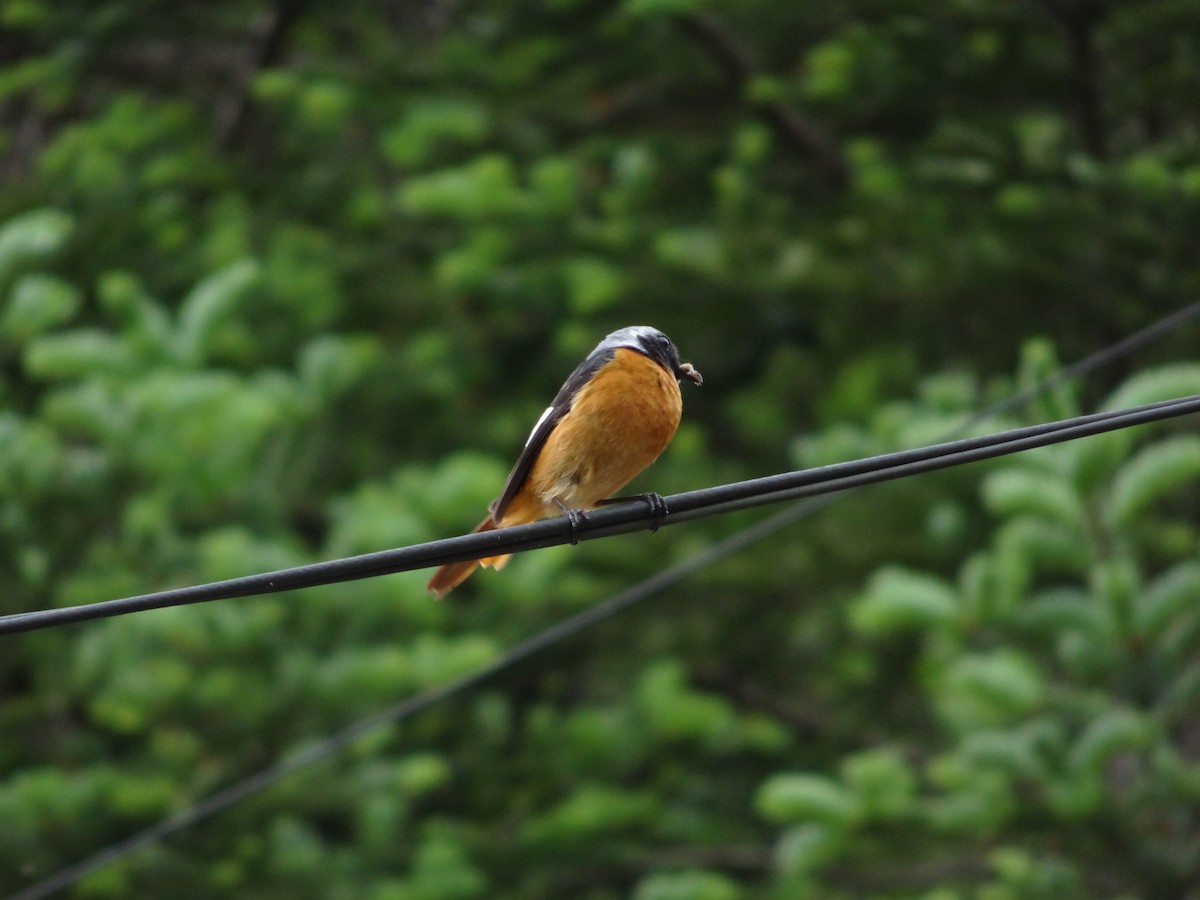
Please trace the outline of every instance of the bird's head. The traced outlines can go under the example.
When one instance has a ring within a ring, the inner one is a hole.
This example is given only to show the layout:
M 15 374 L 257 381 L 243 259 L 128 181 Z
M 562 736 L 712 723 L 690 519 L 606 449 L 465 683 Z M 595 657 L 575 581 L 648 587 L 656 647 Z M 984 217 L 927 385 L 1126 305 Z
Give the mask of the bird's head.
M 623 347 L 633 349 L 656 361 L 679 379 L 686 379 L 697 385 L 704 383 L 701 374 L 690 363 L 682 362 L 677 349 L 669 337 L 661 331 L 651 326 L 640 325 L 624 327 L 608 335 L 597 348 L 598 351 Z

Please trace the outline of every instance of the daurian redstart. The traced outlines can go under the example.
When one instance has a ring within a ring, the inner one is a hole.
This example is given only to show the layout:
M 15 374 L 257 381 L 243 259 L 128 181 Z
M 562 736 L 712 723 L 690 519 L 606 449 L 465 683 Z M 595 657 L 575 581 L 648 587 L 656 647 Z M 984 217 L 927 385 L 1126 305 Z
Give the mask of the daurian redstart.
M 523 524 L 558 514 L 568 515 L 574 526 L 582 512 L 602 504 L 660 456 L 676 432 L 682 413 L 680 378 L 701 385 L 702 376 L 691 364 L 681 362 L 677 349 L 667 335 L 651 326 L 630 326 L 607 335 L 573 372 L 535 425 L 500 494 L 475 532 Z M 443 565 L 432 577 L 427 588 L 440 597 L 464 581 L 478 565 L 500 569 L 510 560 L 509 554 Z M 653 508 L 663 500 L 656 495 L 644 495 Z

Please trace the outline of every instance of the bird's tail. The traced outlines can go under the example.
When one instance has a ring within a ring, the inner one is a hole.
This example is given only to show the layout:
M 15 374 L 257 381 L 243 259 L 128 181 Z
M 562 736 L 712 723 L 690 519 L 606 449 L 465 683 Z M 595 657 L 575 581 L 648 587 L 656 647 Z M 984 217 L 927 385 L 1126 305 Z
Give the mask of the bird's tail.
M 477 566 L 481 565 L 497 569 L 503 568 L 511 558 L 511 553 L 477 560 L 469 560 L 446 564 L 438 569 L 427 584 L 427 590 L 441 598 L 468 578 Z M 476 533 L 493 530 L 498 527 L 490 514 L 472 532 Z

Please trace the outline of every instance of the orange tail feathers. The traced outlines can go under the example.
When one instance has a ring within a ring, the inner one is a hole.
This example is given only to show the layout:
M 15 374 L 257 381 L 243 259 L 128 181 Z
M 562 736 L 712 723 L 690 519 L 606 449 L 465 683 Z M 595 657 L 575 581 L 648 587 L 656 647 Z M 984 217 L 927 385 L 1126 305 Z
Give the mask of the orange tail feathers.
M 475 560 L 469 560 L 446 564 L 438 569 L 427 584 L 427 590 L 437 595 L 439 599 L 466 580 L 479 565 L 500 569 L 509 562 L 510 554 Z M 497 526 L 490 514 L 474 529 L 472 533 L 494 530 Z

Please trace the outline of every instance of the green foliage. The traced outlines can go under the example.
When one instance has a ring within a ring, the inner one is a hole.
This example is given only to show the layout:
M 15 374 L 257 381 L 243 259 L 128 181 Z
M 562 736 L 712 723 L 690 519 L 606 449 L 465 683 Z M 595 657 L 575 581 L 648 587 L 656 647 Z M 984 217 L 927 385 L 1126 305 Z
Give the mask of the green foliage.
M 1123 524 L 1128 524 L 1137 516 L 1164 499 L 1186 493 L 1190 482 L 1200 476 L 1200 439 L 1188 436 L 1159 443 L 1142 451 L 1125 464 L 1117 474 L 1109 502 L 1110 515 Z
M 744 895 L 734 880 L 716 873 L 697 870 L 687 870 L 682 872 L 660 873 L 648 877 L 639 883 L 633 894 L 633 900 L 737 900 Z
M 79 292 L 72 284 L 50 276 L 34 274 L 21 278 L 14 287 L 3 317 L 0 321 L 0 329 L 14 343 L 24 343 L 35 335 L 68 321 L 77 313 L 81 303 Z
M 867 634 L 882 634 L 910 629 L 931 629 L 942 623 L 951 624 L 960 613 L 952 587 L 933 578 L 895 569 L 885 569 L 876 574 L 868 588 L 868 593 L 853 606 L 852 620 L 856 628 Z
M 763 785 L 759 792 L 756 804 L 760 813 L 767 819 L 780 823 L 810 820 L 833 827 L 846 827 L 858 816 L 852 796 L 835 783 L 821 777 L 799 774 L 775 776 Z
M 73 225 L 72 217 L 57 209 L 42 209 L 27 212 L 5 223 L 0 230 L 0 283 L 7 283 L 20 268 L 50 255 L 59 250 L 69 236 Z M 24 305 L 29 306 L 30 302 L 26 300 Z
M 669 492 L 945 440 L 971 414 L 1198 296 L 1200 62 L 1193 9 L 1177 0 L 1133 4 L 964 2 L 826 4 L 636 0 L 615 4 L 174 4 L 20 0 L 0 4 L 5 46 L 0 88 L 0 613 L 85 603 L 431 540 L 473 527 L 561 379 L 608 329 L 638 321 L 662 326 L 706 376 L 703 390 L 685 389 L 685 421 L 664 459 L 629 489 Z M 403 724 L 362 734 L 340 755 L 86 877 L 79 897 L 171 896 L 711 900 L 879 897 L 929 900 L 1187 896 L 1197 882 L 1200 535 L 1195 499 L 1200 447 L 1188 422 L 1121 432 L 861 491 L 629 612 Z M 171 609 L 4 640 L 0 653 L 0 893 L 12 893 L 366 717 L 493 661 L 504 649 L 753 521 L 727 518 L 528 554 L 434 602 L 416 572 L 315 590 Z M 969 429 L 971 433 L 1200 392 L 1192 330 Z
M 1167 434 L 1136 447 L 1128 436 L 1106 483 L 1081 485 L 1074 473 L 1082 449 L 1068 444 L 1015 458 L 990 471 L 981 488 L 999 522 L 989 547 L 965 563 L 956 587 L 930 574 L 884 568 L 852 610 L 851 623 L 874 643 L 916 637 L 914 667 L 920 675 L 896 702 L 926 711 L 915 720 L 936 723 L 936 736 L 913 730 L 908 740 L 937 752 L 914 771 L 897 755 L 872 750 L 865 771 L 880 766 L 875 784 L 900 784 L 879 815 L 853 797 L 864 763 L 844 766 L 839 778 L 811 773 L 775 775 L 760 788 L 759 811 L 773 822 L 809 822 L 780 840 L 808 849 L 833 826 L 848 833 L 830 854 L 800 855 L 799 870 L 832 872 L 855 865 L 872 844 L 865 824 L 886 827 L 894 842 L 912 843 L 923 833 L 943 839 L 1002 836 L 1010 847 L 993 855 L 990 896 L 1084 896 L 1084 884 L 1099 871 L 1120 872 L 1134 892 L 1147 876 L 1108 867 L 1103 841 L 1092 838 L 1107 820 L 1127 823 L 1124 839 L 1136 854 L 1153 852 L 1162 884 L 1187 877 L 1190 840 L 1182 829 L 1161 837 L 1135 824 L 1184 816 L 1189 800 L 1171 790 L 1187 752 L 1170 732 L 1175 718 L 1195 696 L 1194 636 L 1200 624 L 1192 523 L 1153 524 L 1147 514 L 1187 492 L 1195 476 L 1190 436 Z M 1036 541 L 1013 541 L 1013 525 L 1060 535 L 1075 548 L 1068 567 Z M 1169 562 L 1157 532 L 1187 528 L 1190 538 L 1170 545 L 1188 549 Z M 982 603 L 1005 570 L 1015 570 L 1004 604 Z M 1066 856 L 1042 856 L 1047 834 L 1073 835 Z M 1169 375 L 1150 371 L 1136 380 L 1149 385 Z M 1188 654 L 1168 635 L 1187 633 Z M 894 741 L 907 729 L 897 724 L 890 731 Z M 1022 834 L 1030 841 L 1023 851 L 1014 843 Z M 1117 392 L 1128 396 L 1137 389 L 1132 383 Z

